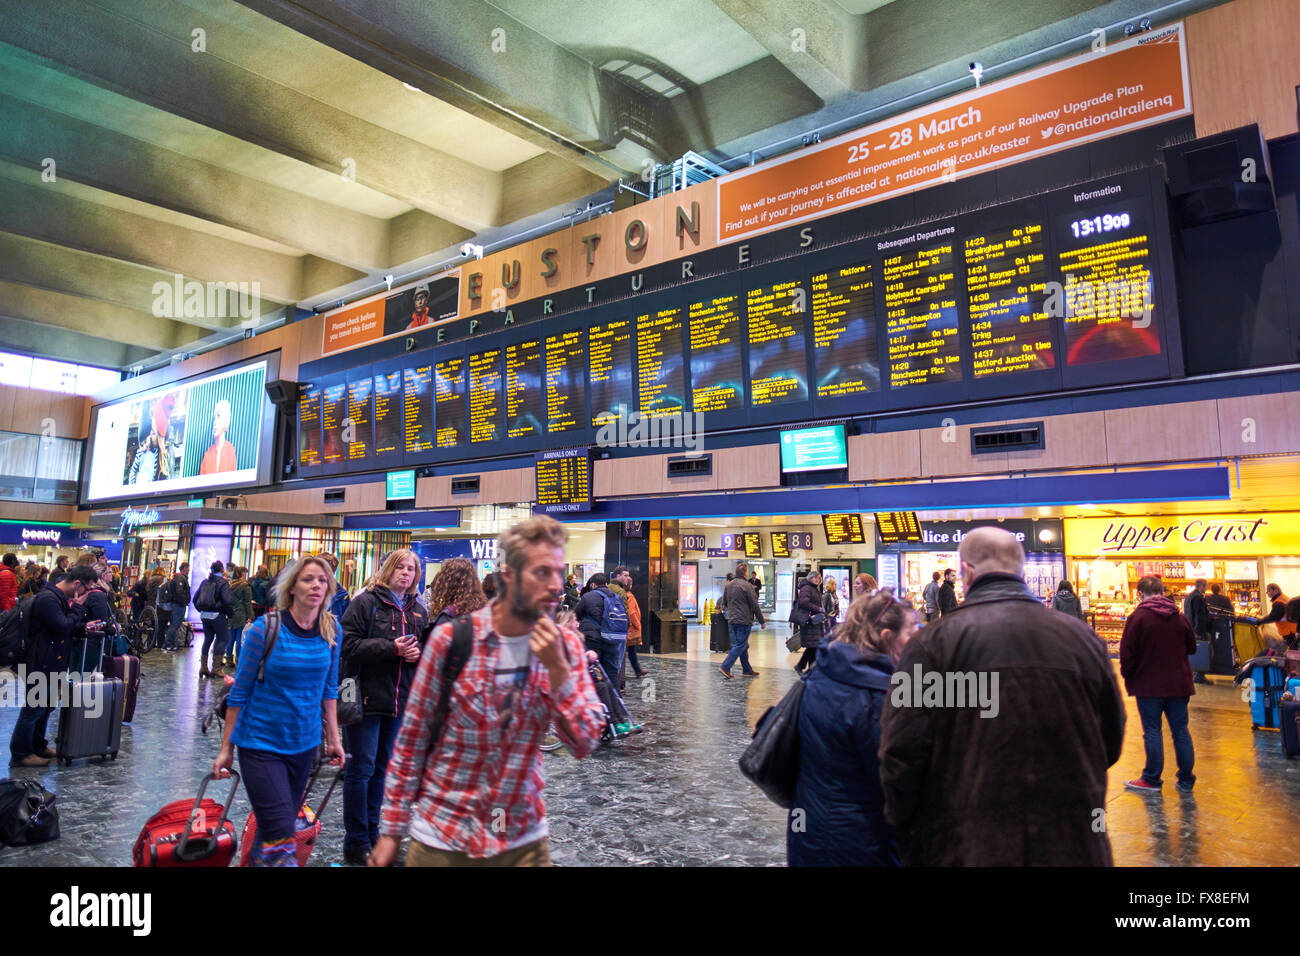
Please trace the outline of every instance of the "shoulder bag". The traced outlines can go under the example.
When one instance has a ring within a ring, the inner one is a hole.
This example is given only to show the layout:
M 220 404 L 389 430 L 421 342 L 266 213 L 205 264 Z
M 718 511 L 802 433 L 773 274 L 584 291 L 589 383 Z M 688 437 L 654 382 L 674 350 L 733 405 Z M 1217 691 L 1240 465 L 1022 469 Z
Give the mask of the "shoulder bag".
M 802 677 L 790 689 L 778 704 L 768 709 L 758 723 L 751 743 L 740 758 L 739 764 L 742 774 L 758 786 L 768 798 L 781 807 L 789 809 L 793 804 L 799 769 L 799 751 L 798 720 L 801 701 L 806 685 L 806 678 Z

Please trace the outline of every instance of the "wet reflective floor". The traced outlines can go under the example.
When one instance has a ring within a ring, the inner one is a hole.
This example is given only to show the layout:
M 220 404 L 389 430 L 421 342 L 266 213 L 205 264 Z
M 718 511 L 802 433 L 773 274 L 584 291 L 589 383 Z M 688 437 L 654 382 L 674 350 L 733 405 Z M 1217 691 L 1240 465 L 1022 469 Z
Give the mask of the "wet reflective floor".
M 722 655 L 708 653 L 706 629 L 691 629 L 686 654 L 640 656 L 647 676 L 640 681 L 629 673 L 625 698 L 634 716 L 647 724 L 643 734 L 603 746 L 587 760 L 577 761 L 563 751 L 545 756 L 553 861 L 558 865 L 784 865 L 784 814 L 738 773 L 737 763 L 757 719 L 792 685 L 794 656 L 784 650 L 785 629 L 754 634 L 751 659 L 760 676 L 726 681 L 717 671 Z M 1139 720 L 1130 698 L 1123 756 L 1109 775 L 1107 825 L 1117 865 L 1300 865 L 1300 759 L 1286 760 L 1276 731 L 1251 731 L 1248 706 L 1228 679 L 1200 688 L 1190 707 L 1198 780 L 1194 796 L 1181 795 L 1172 786 L 1172 747 L 1166 735 L 1167 782 L 1161 795 L 1126 792 L 1122 783 L 1139 775 L 1144 761 Z M 123 728 L 122 750 L 116 762 L 77 761 L 70 767 L 7 771 L 11 776 L 33 776 L 58 794 L 62 838 L 38 847 L 0 849 L 0 866 L 130 866 L 131 848 L 145 820 L 164 803 L 191 795 L 218 750 L 217 737 L 201 735 L 198 725 L 215 689 L 198 675 L 198 647 L 179 657 L 153 652 L 145 658 L 140 699 L 133 725 Z M 342 861 L 341 787 L 324 813 L 324 830 L 310 865 L 325 866 Z M 231 813 L 239 833 L 250 809 L 241 788 Z M 0 707 L 0 733 L 7 744 L 18 711 Z

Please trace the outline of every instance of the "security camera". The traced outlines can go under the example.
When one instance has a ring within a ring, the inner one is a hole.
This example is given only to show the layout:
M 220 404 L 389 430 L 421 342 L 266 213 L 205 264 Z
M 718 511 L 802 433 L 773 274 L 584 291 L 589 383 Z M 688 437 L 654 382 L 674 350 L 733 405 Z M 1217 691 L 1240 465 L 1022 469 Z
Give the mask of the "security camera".
M 460 246 L 459 251 L 462 256 L 469 257 L 473 257 L 477 259 L 482 259 L 484 255 L 484 251 L 483 246 L 467 242 Z
M 387 289 L 390 291 L 395 277 L 393 274 L 388 274 L 383 277 Z
M 977 61 L 973 61 L 968 64 L 968 68 L 974 79 L 978 89 L 984 72 L 984 65 Z

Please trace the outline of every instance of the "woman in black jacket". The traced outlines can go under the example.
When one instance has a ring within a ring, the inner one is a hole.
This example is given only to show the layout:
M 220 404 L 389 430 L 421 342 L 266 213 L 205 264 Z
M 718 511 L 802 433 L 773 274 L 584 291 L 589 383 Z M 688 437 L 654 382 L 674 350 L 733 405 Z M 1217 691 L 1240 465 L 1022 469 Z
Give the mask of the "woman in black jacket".
M 378 837 L 379 819 L 387 766 L 422 649 L 430 630 L 428 612 L 418 599 L 420 561 L 413 551 L 401 548 L 390 553 L 379 570 L 349 605 L 342 619 L 343 640 L 340 655 L 340 684 L 347 677 L 356 678 L 364 717 L 356 724 L 343 728 L 348 755 L 343 788 L 345 828 L 344 862 L 362 867 Z
M 825 633 L 824 623 L 826 619 L 821 590 L 821 576 L 819 572 L 813 571 L 803 578 L 799 585 L 796 597 L 796 609 L 803 617 L 803 621 L 800 625 L 800 636 L 803 653 L 795 668 L 800 673 L 813 664 Z

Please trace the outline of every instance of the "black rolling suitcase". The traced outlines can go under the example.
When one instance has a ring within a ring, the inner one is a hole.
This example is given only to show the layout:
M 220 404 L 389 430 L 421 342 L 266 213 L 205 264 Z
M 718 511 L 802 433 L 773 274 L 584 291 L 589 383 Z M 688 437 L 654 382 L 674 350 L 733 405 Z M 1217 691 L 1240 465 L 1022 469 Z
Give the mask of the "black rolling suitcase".
M 718 612 L 714 612 L 711 618 L 710 641 L 710 651 L 726 653 L 730 650 L 730 636 L 729 629 L 725 614 Z
M 1300 701 L 1282 701 L 1280 705 L 1280 728 L 1283 752 L 1288 758 L 1295 757 L 1300 757 Z
M 71 682 L 68 700 L 61 701 L 56 747 L 58 759 L 65 764 L 82 757 L 98 757 L 115 759 L 120 748 L 121 727 L 125 698 L 125 689 L 122 679 L 105 677 L 100 673 L 95 673 Z M 102 670 L 102 641 L 100 655 L 100 670 Z

